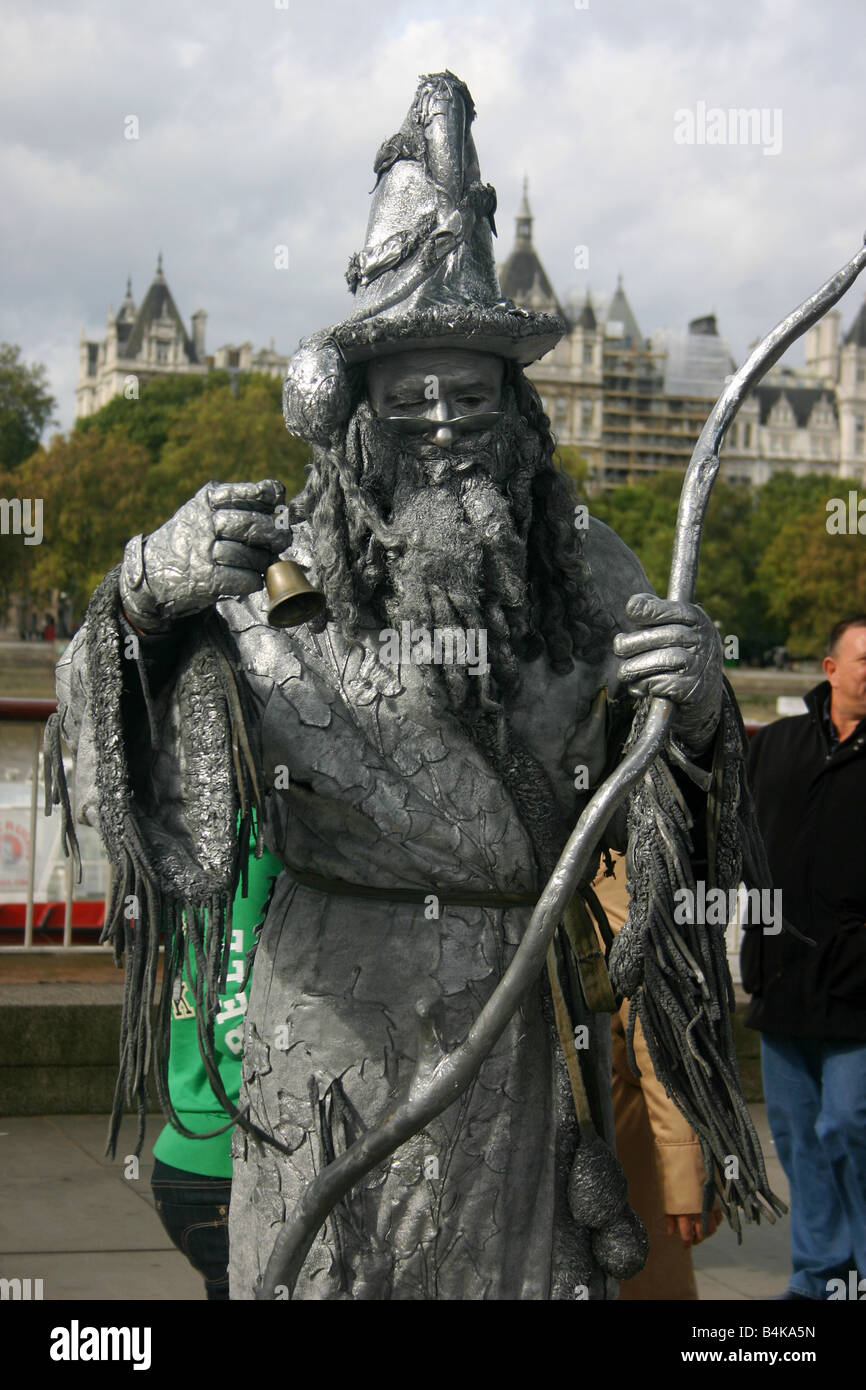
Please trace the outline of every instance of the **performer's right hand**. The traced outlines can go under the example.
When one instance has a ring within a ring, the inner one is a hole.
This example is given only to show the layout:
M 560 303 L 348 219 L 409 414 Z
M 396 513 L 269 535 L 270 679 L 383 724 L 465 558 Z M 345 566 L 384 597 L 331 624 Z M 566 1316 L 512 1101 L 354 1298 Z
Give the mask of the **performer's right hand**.
M 126 617 L 144 633 L 168 630 L 172 622 L 211 607 L 221 598 L 246 596 L 261 588 L 264 571 L 289 544 L 291 533 L 275 524 L 274 509 L 285 502 L 285 488 L 277 480 L 267 479 L 257 483 L 207 483 L 162 526 L 146 538 L 136 537 L 126 545 L 120 580 L 121 598 Z

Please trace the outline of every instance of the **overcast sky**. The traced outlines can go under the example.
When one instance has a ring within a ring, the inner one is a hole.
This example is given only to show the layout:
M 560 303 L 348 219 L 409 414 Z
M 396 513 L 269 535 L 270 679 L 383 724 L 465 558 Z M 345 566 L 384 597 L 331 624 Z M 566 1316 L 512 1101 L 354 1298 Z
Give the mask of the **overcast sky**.
M 561 298 L 574 288 L 610 293 L 619 271 L 643 333 L 714 310 L 736 358 L 855 251 L 866 227 L 866 156 L 864 152 L 866 4 L 855 0 L 587 0 L 442 0 L 437 4 L 408 0 L 235 0 L 0 0 L 0 66 L 2 283 L 0 287 L 0 339 L 20 344 L 27 359 L 46 362 L 64 428 L 72 424 L 80 328 L 102 334 L 109 304 L 120 305 L 128 271 L 140 303 L 162 249 L 168 281 L 185 322 L 198 307 L 208 311 L 207 349 L 248 339 L 289 353 L 303 336 L 345 316 L 351 303 L 342 277 L 350 254 L 363 246 L 375 151 L 403 120 L 419 74 L 449 67 L 469 84 L 479 113 L 474 128 L 483 179 L 498 189 L 499 261 L 510 250 L 522 176 L 528 173 L 538 251 Z M 764 144 L 678 144 L 676 112 L 699 113 L 707 109 L 761 108 L 767 113 Z M 858 286 L 841 305 L 847 326 L 863 298 Z M 289 246 L 289 270 L 274 269 L 274 245 Z M 575 246 L 588 247 L 589 269 L 575 269 Z M 138 118 L 139 140 L 123 136 L 129 116 Z

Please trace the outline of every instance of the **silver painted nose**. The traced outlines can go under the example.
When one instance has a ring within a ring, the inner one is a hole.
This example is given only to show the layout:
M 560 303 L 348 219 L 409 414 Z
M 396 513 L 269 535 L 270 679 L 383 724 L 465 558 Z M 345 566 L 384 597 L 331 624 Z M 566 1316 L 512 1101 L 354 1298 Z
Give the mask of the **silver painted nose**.
M 453 444 L 455 437 L 455 431 L 449 426 L 444 424 L 432 435 L 432 442 L 439 447 L 448 447 Z M 430 417 L 433 421 L 437 420 L 448 421 L 449 413 L 448 403 L 444 398 L 438 399 Z

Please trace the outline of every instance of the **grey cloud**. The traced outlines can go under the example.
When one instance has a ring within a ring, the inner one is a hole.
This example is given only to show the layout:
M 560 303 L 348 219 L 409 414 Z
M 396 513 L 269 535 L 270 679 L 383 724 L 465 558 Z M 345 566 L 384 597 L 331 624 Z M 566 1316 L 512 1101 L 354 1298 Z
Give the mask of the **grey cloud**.
M 586 11 L 567 0 L 377 4 L 362 9 L 348 0 L 291 0 L 284 11 L 263 0 L 119 5 L 113 0 L 80 0 L 77 5 L 8 6 L 3 13 L 4 54 L 0 61 L 0 120 L 2 124 L 0 233 L 6 250 L 0 333 L 47 362 L 65 426 L 71 424 L 79 326 L 99 329 L 131 270 L 139 300 L 148 285 L 159 249 L 182 314 L 207 309 L 209 346 L 249 338 L 288 351 L 307 333 L 343 316 L 350 303 L 341 277 L 349 255 L 363 240 L 375 148 L 403 119 L 418 73 L 448 65 L 467 79 L 479 107 L 476 135 L 483 175 L 499 189 L 500 260 L 510 248 L 521 178 L 528 172 L 539 251 L 561 296 L 574 286 L 610 291 L 619 270 L 644 332 L 714 309 L 737 355 L 855 249 L 866 221 L 860 65 L 866 22 L 859 3 L 842 1 L 827 11 L 800 1 L 591 0 Z M 755 148 L 681 148 L 673 143 L 674 111 L 704 100 L 710 105 L 782 108 L 783 153 L 771 160 Z M 273 245 L 290 245 L 290 271 L 273 270 Z M 124 141 L 123 118 L 133 113 L 141 120 L 141 139 Z M 590 247 L 589 272 L 573 269 L 576 244 Z

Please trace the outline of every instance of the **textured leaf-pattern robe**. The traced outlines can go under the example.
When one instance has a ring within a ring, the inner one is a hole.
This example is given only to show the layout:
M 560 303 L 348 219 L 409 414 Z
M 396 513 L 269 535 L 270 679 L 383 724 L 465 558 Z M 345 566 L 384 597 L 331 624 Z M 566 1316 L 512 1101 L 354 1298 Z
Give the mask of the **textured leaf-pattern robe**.
M 513 956 L 531 909 L 445 906 L 365 900 L 300 885 L 290 868 L 375 887 L 387 898 L 389 888 L 538 893 L 542 886 L 530 835 L 498 773 L 457 721 L 436 715 L 419 666 L 381 663 L 379 630 L 362 629 L 363 652 L 347 642 L 332 623 L 323 634 L 267 627 L 263 594 L 217 606 L 236 646 L 238 669 L 253 695 L 266 786 L 266 843 L 288 868 L 276 883 L 254 964 L 246 1023 L 241 1104 L 248 1100 L 254 1122 L 291 1149 L 290 1159 L 237 1130 L 230 1225 L 232 1298 L 251 1298 L 279 1229 L 318 1168 L 403 1099 L 411 1083 L 463 1038 Z M 571 1101 L 539 980 L 461 1099 L 375 1171 L 336 1208 L 307 1257 L 294 1297 L 318 1299 L 541 1299 L 574 1297 L 581 1283 L 604 1297 L 605 1281 L 594 1273 L 585 1234 L 575 1227 L 564 1197 L 575 1137 Z M 557 858 L 589 793 L 575 791 L 575 767 L 587 766 L 591 790 L 611 757 L 601 690 L 620 702 L 613 654 L 601 665 L 578 664 L 568 677 L 553 676 L 544 658 L 524 666 L 519 696 L 506 705 L 511 726 L 547 775 L 557 802 Z M 607 527 L 592 521 L 584 553 L 617 628 L 628 629 L 623 609 L 630 594 L 651 589 L 635 557 Z M 57 674 L 66 734 L 79 742 L 79 803 L 88 796 L 86 687 L 75 642 Z M 154 768 L 166 832 L 183 838 L 186 821 L 174 720 L 166 719 Z M 592 1020 L 591 1062 L 611 1135 L 609 1020 Z M 293 557 L 314 566 L 301 526 L 295 529 Z M 425 1004 L 433 1024 L 422 1030 L 416 1005 Z M 132 757 L 136 732 L 126 730 Z

